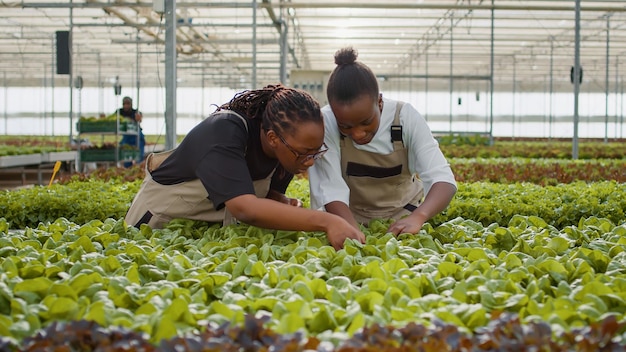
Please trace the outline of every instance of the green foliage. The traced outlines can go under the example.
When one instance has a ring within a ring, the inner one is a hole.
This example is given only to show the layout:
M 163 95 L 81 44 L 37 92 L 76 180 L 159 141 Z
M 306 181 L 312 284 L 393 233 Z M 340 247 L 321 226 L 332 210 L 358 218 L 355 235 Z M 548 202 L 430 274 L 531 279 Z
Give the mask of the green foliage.
M 530 183 L 503 184 L 487 182 L 459 183 L 457 193 L 447 209 L 429 221 L 435 226 L 459 217 L 478 222 L 486 226 L 495 223 L 505 227 L 514 216 L 519 215 L 540 217 L 550 225 L 559 228 L 576 225 L 581 218 L 593 216 L 604 217 L 616 223 L 623 221 L 626 217 L 626 184 L 613 181 L 587 183 L 578 181 L 568 184 L 559 184 L 552 186 L 542 186 Z M 2 191 L 0 199 L 0 211 L 15 230 L 30 227 L 37 227 L 40 222 L 47 223 L 52 222 L 59 218 L 65 218 L 78 223 L 85 223 L 94 219 L 102 221 L 108 218 L 123 218 L 142 181 L 135 169 L 118 172 L 110 169 L 97 172 L 101 179 L 75 176 L 64 185 L 41 186 L 11 191 Z M 302 177 L 296 177 L 288 189 L 287 195 L 301 200 L 305 206 L 309 207 L 308 180 Z
M 535 184 L 527 183 L 503 184 L 486 182 L 460 183 L 456 195 L 446 210 L 433 218 L 431 222 L 436 225 L 449 221 L 457 217 L 474 220 L 486 226 L 493 223 L 505 226 L 517 215 L 540 217 L 550 225 L 559 228 L 576 225 L 581 218 L 593 216 L 605 217 L 616 223 L 623 222 L 625 218 L 626 200 L 626 184 L 612 181 L 590 183 L 578 182 L 543 187 Z
M 11 224 L 13 228 L 37 227 L 40 222 L 47 223 L 52 222 L 59 218 L 66 218 L 71 221 L 79 223 L 86 223 L 95 219 L 120 218 L 125 215 L 135 194 L 136 194 L 142 181 L 126 182 L 116 180 L 104 181 L 99 181 L 95 179 L 90 179 L 84 182 L 71 182 L 65 185 L 54 184 L 50 187 L 40 186 L 12 191 L 0 191 L 0 212 Z
M 389 222 L 376 220 L 366 230 L 366 244 L 347 240 L 342 251 L 333 250 L 323 233 L 266 230 L 245 225 L 222 227 L 177 218 L 161 230 L 128 227 L 122 220 L 93 221 L 80 225 L 64 219 L 19 231 L 9 230 L 5 219 L 0 219 L 0 333 L 16 344 L 57 322 L 88 320 L 101 326 L 126 328 L 153 344 L 225 324 L 249 326 L 248 316 L 264 317 L 264 327 L 277 334 L 294 334 L 340 345 L 347 341 L 354 345 L 373 332 L 398 344 L 450 341 L 444 330 L 469 341 L 475 336 L 505 343 L 516 336 L 527 343 L 553 341 L 573 347 L 584 334 L 592 347 L 622 342 L 626 310 L 626 222 L 615 224 L 607 219 L 592 217 L 581 219 L 577 225 L 558 230 L 539 217 L 517 215 L 506 226 L 486 225 L 458 218 L 435 227 L 427 224 L 420 233 L 395 236 L 385 232 Z M 423 328 L 423 338 L 396 341 L 397 335 L 384 333 L 390 329 L 412 334 Z M 512 328 L 525 330 L 504 340 L 500 334 Z M 493 330 L 498 323 L 504 331 Z M 604 339 L 594 340 L 597 333 Z
M 490 139 L 482 135 L 469 133 L 438 136 L 437 139 L 444 154 L 449 158 L 509 158 L 514 157 L 523 158 L 572 159 L 572 141 L 567 141 L 540 139 L 536 140 L 522 139 L 515 141 L 496 139 L 493 145 L 489 145 Z M 39 153 L 43 151 L 61 151 L 70 150 L 67 136 L 0 136 L 0 156 Z M 579 143 L 578 158 L 586 160 L 595 159 L 624 159 L 623 141 L 612 141 L 608 143 L 592 140 L 583 140 Z M 115 115 L 111 115 L 111 119 L 84 118 L 91 124 L 108 124 L 115 121 Z M 145 137 L 148 144 L 163 143 L 165 137 L 156 135 L 149 135 Z M 117 141 L 115 136 L 104 136 L 104 141 L 113 143 Z M 114 127 L 108 126 L 109 131 L 115 131 Z M 177 137 L 178 142 L 183 139 L 183 135 Z M 103 127 L 93 126 L 97 130 Z
M 596 182 L 613 180 L 622 183 L 626 182 L 626 160 L 620 159 L 565 160 L 561 159 L 499 158 L 486 159 L 480 158 L 465 159 L 461 158 L 454 158 L 449 160 L 457 182 L 492 182 L 505 184 L 522 182 L 538 184 L 543 186 L 572 183 L 577 181 Z
M 0 157 L 7 156 L 34 154 L 49 152 L 53 152 L 66 151 L 70 150 L 68 141 L 68 137 L 40 136 L 39 137 L 27 136 L 18 136 L 0 135 Z
M 68 136 L 43 136 L 21 135 L 0 135 L 0 156 L 18 155 L 22 155 L 45 152 L 62 151 L 67 151 L 72 150 Z M 98 142 L 113 143 L 118 144 L 119 138 L 112 133 L 107 135 L 98 135 Z M 165 137 L 160 135 L 145 135 L 147 144 L 163 144 Z M 184 135 L 178 135 L 177 140 L 179 143 L 184 137 Z
M 513 157 L 528 158 L 567 159 L 572 159 L 572 142 L 556 141 L 496 141 L 493 145 L 467 144 L 442 144 L 440 146 L 445 156 L 449 158 L 509 158 Z M 623 141 L 606 143 L 594 141 L 583 141 L 579 143 L 578 152 L 578 159 L 624 159 L 626 155 L 624 152 L 624 145 Z
M 537 350 L 572 350 L 587 351 L 624 349 L 626 302 L 626 206 L 623 152 L 609 160 L 536 160 L 517 158 L 492 160 L 451 158 L 451 166 L 460 179 L 459 190 L 449 207 L 426 224 L 418 234 L 402 234 L 396 237 L 387 232 L 390 220 L 375 220 L 362 229 L 368 238 L 364 245 L 347 239 L 343 250 L 334 251 L 323 233 L 266 230 L 245 225 L 222 227 L 177 218 L 161 230 L 128 227 L 122 219 L 142 181 L 142 169 L 98 171 L 91 176 L 75 175 L 54 186 L 2 192 L 0 199 L 0 318 L 0 350 L 12 350 L 42 329 L 51 329 L 63 343 L 87 334 L 84 329 L 96 331 L 86 344 L 101 341 L 153 346 L 172 351 L 174 345 L 219 340 L 216 350 L 240 350 L 263 343 L 293 351 L 327 347 L 321 341 L 332 343 L 338 351 L 375 350 L 453 350 L 460 347 L 489 350 L 535 346 Z M 309 204 L 307 178 L 297 176 L 286 194 Z M 550 144 L 530 156 L 557 155 L 564 157 L 567 152 Z M 35 349 L 53 344 L 51 339 L 29 339 Z M 83 334 L 60 334 L 67 329 L 79 329 Z M 110 337 L 100 327 L 117 327 Z M 196 338 L 182 338 L 196 332 L 205 333 Z M 251 316 L 262 317 L 263 324 L 250 320 Z M 506 153 L 516 154 L 512 144 Z
M 51 152 L 70 151 L 70 147 L 58 146 L 18 146 L 2 145 L 0 148 L 0 157 L 8 156 L 12 156 L 34 154 L 38 154 L 42 153 Z
M 451 134 L 438 136 L 436 138 L 440 145 L 444 146 L 453 145 L 461 145 L 486 146 L 490 144 L 490 138 L 485 135 L 477 133 L 466 133 L 462 134 L 458 133 Z

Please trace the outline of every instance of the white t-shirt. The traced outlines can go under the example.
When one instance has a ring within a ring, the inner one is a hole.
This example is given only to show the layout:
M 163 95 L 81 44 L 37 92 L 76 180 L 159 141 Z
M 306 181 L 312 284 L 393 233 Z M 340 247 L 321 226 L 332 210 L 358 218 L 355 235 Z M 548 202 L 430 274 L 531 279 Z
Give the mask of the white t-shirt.
M 423 183 L 425 195 L 427 195 L 433 184 L 437 182 L 446 182 L 456 186 L 456 181 L 449 165 L 432 134 L 425 120 L 421 115 L 412 105 L 405 103 L 400 114 L 400 119 L 404 144 L 408 149 L 408 160 L 410 172 L 418 174 Z M 340 201 L 348 205 L 350 191 L 342 176 L 340 144 L 340 133 L 333 112 L 328 104 L 322 108 L 325 127 L 325 142 L 329 149 L 322 158 L 318 159 L 308 171 L 310 187 L 310 201 L 312 209 L 325 210 L 324 205 L 334 201 Z M 370 143 L 363 145 L 356 145 L 350 138 L 346 137 L 346 142 L 354 145 L 356 149 L 382 154 L 390 154 L 393 150 L 390 129 L 394 118 L 397 101 L 383 98 L 384 104 L 378 131 Z

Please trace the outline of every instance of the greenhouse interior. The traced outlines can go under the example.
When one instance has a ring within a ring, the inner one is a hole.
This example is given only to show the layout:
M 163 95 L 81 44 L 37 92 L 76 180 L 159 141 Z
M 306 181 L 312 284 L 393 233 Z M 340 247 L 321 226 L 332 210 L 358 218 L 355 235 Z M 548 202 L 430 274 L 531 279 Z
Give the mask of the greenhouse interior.
M 622 0 L 411 0 L 381 1 L 225 0 L 197 2 L 185 0 L 8 0 L 0 2 L 0 267 L 0 351 L 626 351 L 626 153 L 624 89 L 626 42 L 626 3 Z M 368 78 L 340 75 L 339 67 L 365 67 Z M 336 63 L 336 54 L 354 53 L 357 65 Z M 285 102 L 286 96 L 304 99 L 295 105 Z

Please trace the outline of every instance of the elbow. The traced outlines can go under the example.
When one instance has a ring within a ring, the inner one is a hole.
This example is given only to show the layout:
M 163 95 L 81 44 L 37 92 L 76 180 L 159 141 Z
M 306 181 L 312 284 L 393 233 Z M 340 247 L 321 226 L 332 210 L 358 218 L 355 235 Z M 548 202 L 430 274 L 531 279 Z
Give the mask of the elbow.
M 239 221 L 252 225 L 256 225 L 258 222 L 258 213 L 255 209 L 259 208 L 255 206 L 255 202 L 259 199 L 254 195 L 243 195 L 234 198 L 225 202 L 226 208 L 232 215 L 235 218 Z
M 254 226 L 258 226 L 258 219 L 253 212 L 247 210 L 239 211 L 231 211 L 229 210 L 235 219 L 246 224 L 252 225 Z
M 447 185 L 449 190 L 449 202 L 450 202 L 457 192 L 457 187 L 453 184 L 448 183 Z
M 448 182 L 440 181 L 442 182 L 437 182 L 431 187 L 430 194 L 434 190 L 433 194 L 438 194 L 441 199 L 446 199 L 448 204 L 455 195 L 457 191 L 457 187 L 453 184 Z

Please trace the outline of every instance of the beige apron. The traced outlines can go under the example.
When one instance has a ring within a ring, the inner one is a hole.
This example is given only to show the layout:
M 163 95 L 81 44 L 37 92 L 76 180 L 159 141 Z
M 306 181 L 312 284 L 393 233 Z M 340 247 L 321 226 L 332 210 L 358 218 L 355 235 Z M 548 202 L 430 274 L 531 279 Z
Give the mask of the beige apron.
M 359 150 L 355 148 L 351 140 L 342 137 L 340 143 L 341 149 L 342 175 L 350 190 L 349 206 L 357 222 L 364 224 L 368 224 L 370 220 L 380 218 L 392 218 L 397 220 L 409 214 L 422 202 L 424 194 L 422 182 L 417 176 L 409 172 L 407 151 L 400 137 L 393 140 L 394 152 L 385 155 Z M 353 163 L 365 165 L 373 165 L 384 173 L 389 174 L 396 170 L 400 171 L 384 177 L 374 177 L 366 175 L 356 176 L 349 176 L 347 172 L 349 163 Z M 399 114 L 404 102 L 398 102 L 392 126 L 400 126 Z
M 125 218 L 127 224 L 137 227 L 144 223 L 153 228 L 161 228 L 168 222 L 175 218 L 181 218 L 211 222 L 221 223 L 225 226 L 237 222 L 225 208 L 216 211 L 212 203 L 208 198 L 208 193 L 199 179 L 184 182 L 172 185 L 162 185 L 152 179 L 151 172 L 155 170 L 172 154 L 173 150 L 157 153 L 152 153 L 147 156 L 145 166 L 145 177 L 140 189 L 135 197 Z M 256 196 L 262 198 L 266 197 L 269 190 L 273 171 L 267 178 L 253 182 Z

